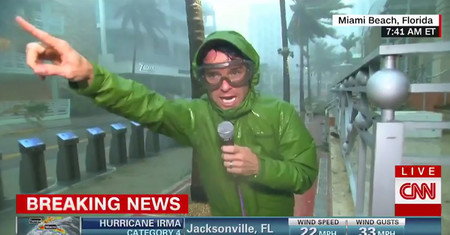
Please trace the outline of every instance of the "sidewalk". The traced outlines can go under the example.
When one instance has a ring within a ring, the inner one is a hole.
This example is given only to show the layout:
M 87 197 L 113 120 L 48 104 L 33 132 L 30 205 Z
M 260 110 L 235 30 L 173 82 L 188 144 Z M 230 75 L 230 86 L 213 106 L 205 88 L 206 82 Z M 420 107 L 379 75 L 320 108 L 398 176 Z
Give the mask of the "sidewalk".
M 295 201 L 294 216 L 314 216 L 315 201 L 317 194 L 318 190 L 318 186 L 319 177 L 325 176 L 321 174 L 318 177 L 315 184 L 308 191 L 301 195 L 295 195 Z M 320 164 L 321 158 L 322 156 L 326 156 L 329 154 L 322 150 L 323 142 L 322 134 L 323 122 L 325 121 L 323 116 L 315 116 L 311 121 L 306 120 L 305 123 L 306 126 L 313 138 L 316 144 L 317 148 L 318 160 L 318 164 Z M 321 214 L 327 212 L 320 212 Z M 323 187 L 321 184 L 319 187 Z

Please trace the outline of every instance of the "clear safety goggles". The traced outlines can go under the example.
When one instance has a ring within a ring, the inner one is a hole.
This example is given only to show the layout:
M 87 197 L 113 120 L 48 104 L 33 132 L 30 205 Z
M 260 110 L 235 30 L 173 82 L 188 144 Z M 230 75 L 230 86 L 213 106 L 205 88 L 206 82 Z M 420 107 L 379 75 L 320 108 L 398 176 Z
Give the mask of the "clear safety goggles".
M 204 85 L 210 90 L 214 90 L 218 88 L 222 85 L 223 80 L 226 80 L 231 86 L 236 87 L 247 85 L 253 76 L 253 72 L 254 66 L 252 62 L 248 60 L 236 59 L 231 61 L 223 63 L 211 64 L 205 64 L 197 68 L 197 73 L 201 80 Z

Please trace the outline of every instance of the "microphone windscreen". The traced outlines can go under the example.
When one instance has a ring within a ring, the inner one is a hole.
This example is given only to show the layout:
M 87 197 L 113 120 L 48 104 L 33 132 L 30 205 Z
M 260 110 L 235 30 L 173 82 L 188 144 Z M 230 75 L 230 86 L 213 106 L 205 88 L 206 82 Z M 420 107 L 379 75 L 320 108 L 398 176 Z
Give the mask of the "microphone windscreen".
M 228 140 L 233 138 L 234 134 L 234 127 L 232 123 L 228 121 L 222 121 L 218 126 L 218 133 L 223 140 Z

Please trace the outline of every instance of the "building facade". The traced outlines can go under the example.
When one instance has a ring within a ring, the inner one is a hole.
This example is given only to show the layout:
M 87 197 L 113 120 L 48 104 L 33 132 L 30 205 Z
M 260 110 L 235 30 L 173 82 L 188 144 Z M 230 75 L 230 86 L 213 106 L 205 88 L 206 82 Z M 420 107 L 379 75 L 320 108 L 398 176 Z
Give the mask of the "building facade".
M 365 55 L 376 49 L 379 45 L 388 44 L 403 44 L 446 41 L 450 41 L 450 2 L 446 0 L 432 0 L 428 1 L 412 0 L 372 0 L 370 5 L 369 12 L 361 12 L 360 14 L 436 14 L 442 15 L 442 38 L 380 38 L 381 31 L 379 27 L 364 28 L 363 35 Z M 437 53 L 432 55 L 428 54 L 417 54 L 403 57 L 398 60 L 398 68 L 407 74 L 411 83 L 446 83 L 450 82 L 450 55 L 447 53 Z M 411 94 L 407 103 L 407 107 L 419 110 L 434 110 L 438 106 L 448 104 L 447 95 L 439 93 L 427 94 Z
M 163 93 L 190 96 L 186 93 L 190 90 L 189 69 L 189 48 L 185 6 L 178 1 L 173 0 L 167 1 L 156 0 L 152 1 L 140 1 L 144 3 L 136 7 L 130 6 L 134 1 L 108 0 L 98 5 L 97 22 L 100 33 L 100 40 L 102 51 L 99 52 L 99 63 L 111 71 L 137 80 L 154 89 Z M 137 15 L 138 24 L 134 25 L 130 20 L 125 26 L 126 16 L 131 15 Z M 177 81 L 171 82 L 166 79 Z
M 21 15 L 37 27 L 44 30 L 57 37 L 65 39 L 75 48 L 88 58 L 94 61 L 97 61 L 97 43 L 98 35 L 95 26 L 95 5 L 93 1 L 86 0 L 82 0 L 74 2 L 69 0 L 53 1 L 42 1 L 34 0 L 22 5 L 21 1 L 13 2 L 9 1 L 10 5 L 6 6 L 7 2 L 0 3 L 0 7 L 10 9 L 12 14 L 6 20 L 13 30 L 8 33 L 4 37 L 11 41 L 10 47 L 0 52 L 0 78 L 3 83 L 0 89 L 0 99 L 3 101 L 26 100 L 55 99 L 59 98 L 60 79 L 50 78 L 43 82 L 35 77 L 31 69 L 26 65 L 25 54 L 25 44 L 36 40 L 18 27 L 14 20 L 14 15 Z

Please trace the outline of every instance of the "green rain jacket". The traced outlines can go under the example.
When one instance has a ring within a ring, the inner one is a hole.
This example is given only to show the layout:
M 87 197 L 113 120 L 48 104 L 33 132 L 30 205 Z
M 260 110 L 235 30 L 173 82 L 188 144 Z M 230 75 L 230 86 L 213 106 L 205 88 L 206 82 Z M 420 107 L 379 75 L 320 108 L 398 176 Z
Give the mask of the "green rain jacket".
M 94 64 L 95 77 L 90 87 L 78 88 L 78 92 L 91 98 L 100 106 L 112 112 L 138 122 L 154 131 L 170 136 L 180 142 L 189 144 L 198 151 L 199 174 L 207 195 L 212 214 L 218 216 L 241 216 L 241 205 L 237 187 L 237 181 L 241 188 L 246 216 L 293 216 L 294 193 L 303 193 L 311 187 L 317 175 L 316 149 L 313 139 L 292 105 L 283 101 L 261 96 L 254 90 L 259 80 L 259 56 L 252 46 L 239 34 L 233 31 L 219 31 L 208 36 L 200 49 L 220 39 L 233 44 L 255 63 L 255 72 L 251 82 L 251 88 L 246 98 L 239 107 L 229 110 L 222 110 L 205 95 L 202 99 L 168 101 L 163 96 L 132 80 L 119 77 Z M 224 167 L 221 155 L 221 140 L 217 132 L 218 123 L 228 119 L 234 124 L 235 132 L 234 140 L 235 144 L 249 147 L 259 158 L 259 173 L 254 176 L 234 176 L 229 174 Z M 193 67 L 198 66 L 194 61 Z

